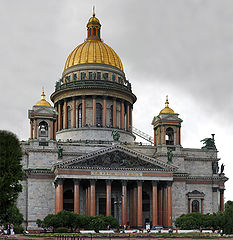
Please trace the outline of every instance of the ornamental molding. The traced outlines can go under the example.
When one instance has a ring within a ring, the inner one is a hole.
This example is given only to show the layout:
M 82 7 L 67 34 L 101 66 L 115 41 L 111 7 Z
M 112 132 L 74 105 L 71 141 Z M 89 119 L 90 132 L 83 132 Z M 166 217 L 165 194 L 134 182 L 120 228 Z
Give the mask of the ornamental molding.
M 177 167 L 171 164 L 167 164 L 162 161 L 157 160 L 123 146 L 119 145 L 115 145 L 110 147 L 95 151 L 79 157 L 78 158 L 54 164 L 52 169 L 53 171 L 58 168 L 67 169 L 94 169 L 111 170 L 109 169 L 128 171 L 134 170 L 139 171 L 161 171 L 172 172 L 177 170 Z
M 52 169 L 24 169 L 24 172 L 28 175 L 39 175 L 37 174 L 42 175 L 40 174 L 47 175 L 54 175 L 54 173 L 50 170 Z
M 40 149 L 36 148 L 38 149 L 29 148 L 24 152 L 27 154 L 29 154 L 31 152 L 43 152 L 54 153 L 58 153 L 58 150 L 56 149 Z
M 222 181 L 220 182 L 224 181 L 227 181 L 228 179 L 227 177 L 213 176 L 189 176 L 185 179 L 189 180 L 204 181 Z
M 192 157 L 185 157 L 184 160 L 187 161 L 211 161 L 209 162 L 219 161 L 222 159 L 219 158 L 200 158 L 196 157 L 198 158 Z
M 154 158 L 161 157 L 167 157 L 167 153 L 155 153 L 153 156 Z M 186 156 L 186 154 L 180 153 L 176 153 L 174 150 L 173 155 L 174 153 L 173 158 L 178 157 L 180 157 L 185 158 Z

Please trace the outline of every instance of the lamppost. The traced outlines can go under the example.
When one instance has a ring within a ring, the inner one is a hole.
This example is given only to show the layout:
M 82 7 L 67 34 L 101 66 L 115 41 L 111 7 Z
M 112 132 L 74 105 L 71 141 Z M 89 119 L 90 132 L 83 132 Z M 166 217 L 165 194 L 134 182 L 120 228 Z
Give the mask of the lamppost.
M 119 211 L 119 206 L 121 206 L 122 202 L 122 201 L 117 198 L 116 197 L 116 201 L 114 201 L 114 205 L 116 206 L 116 217 L 118 220 L 119 223 L 120 221 L 119 216 L 120 218 L 119 214 L 120 216 Z

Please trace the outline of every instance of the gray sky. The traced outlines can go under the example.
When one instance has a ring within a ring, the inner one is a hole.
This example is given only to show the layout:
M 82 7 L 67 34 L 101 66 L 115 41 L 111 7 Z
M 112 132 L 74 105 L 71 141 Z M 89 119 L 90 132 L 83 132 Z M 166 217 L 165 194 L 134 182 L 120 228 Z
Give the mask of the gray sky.
M 174 109 L 184 121 L 182 127 L 182 146 L 198 148 L 202 146 L 200 140 L 215 133 L 217 147 L 219 151 L 220 163 L 225 163 L 225 174 L 230 178 L 233 165 L 231 147 L 233 128 L 233 93 L 233 1 L 229 0 L 146 0 L 142 1 L 108 0 L 69 0 L 65 1 L 59 0 L 20 0 L 0 1 L 0 28 L 1 32 L 0 43 L 0 83 L 1 95 L 0 100 L 1 108 L 0 129 L 7 129 L 16 133 L 20 139 L 27 139 L 29 135 L 29 121 L 27 117 L 27 112 L 40 98 L 42 86 L 44 86 L 47 100 L 54 89 L 55 83 L 61 76 L 65 61 L 71 51 L 86 38 L 86 24 L 92 13 L 92 6 L 96 5 L 96 15 L 102 23 L 102 39 L 117 52 L 123 63 L 126 75 L 132 84 L 133 91 L 139 99 L 134 106 L 134 126 L 153 136 L 151 122 L 153 118 L 164 106 L 165 96 L 169 95 L 170 107 Z M 233 183 L 233 177 L 226 184 L 225 200 L 233 199 L 233 191 L 230 187 Z

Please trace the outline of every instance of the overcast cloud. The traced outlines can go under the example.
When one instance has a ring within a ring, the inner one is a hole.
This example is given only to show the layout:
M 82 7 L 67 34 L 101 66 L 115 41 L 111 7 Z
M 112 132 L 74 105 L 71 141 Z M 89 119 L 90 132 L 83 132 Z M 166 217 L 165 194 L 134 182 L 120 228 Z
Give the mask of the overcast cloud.
M 200 140 L 206 137 L 210 137 L 212 132 L 216 134 L 216 143 L 221 159 L 220 165 L 224 161 L 227 177 L 231 176 L 232 160 L 231 148 L 233 128 L 232 118 L 233 112 L 233 65 L 233 1 L 229 0 L 149 0 L 141 1 L 85 0 L 81 1 L 73 0 L 39 0 L 12 0 L 6 1 L 0 0 L 0 68 L 1 72 L 0 83 L 1 94 L 0 98 L 1 110 L 0 129 L 7 129 L 16 133 L 20 139 L 29 139 L 29 122 L 27 116 L 27 112 L 40 98 L 42 86 L 44 86 L 47 100 L 54 90 L 55 83 L 61 76 L 66 58 L 72 50 L 86 38 L 86 24 L 92 13 L 92 6 L 96 5 L 96 16 L 100 19 L 102 26 L 102 39 L 117 52 L 123 63 L 126 75 L 132 84 L 133 92 L 139 97 L 134 107 L 134 126 L 153 136 L 151 122 L 154 116 L 164 107 L 165 95 L 169 95 L 170 105 L 180 116 L 184 121 L 182 127 L 182 146 L 187 147 L 202 147 Z M 231 178 L 226 185 L 225 200 L 233 199 L 233 191 L 229 188 L 233 183 Z

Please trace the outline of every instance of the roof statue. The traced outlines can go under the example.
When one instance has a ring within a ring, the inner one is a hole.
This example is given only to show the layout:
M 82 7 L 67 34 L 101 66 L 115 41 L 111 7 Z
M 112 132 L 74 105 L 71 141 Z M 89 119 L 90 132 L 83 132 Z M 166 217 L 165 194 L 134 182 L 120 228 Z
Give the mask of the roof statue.
M 173 153 L 171 149 L 169 151 L 168 149 L 167 155 L 168 163 L 172 163 Z
M 204 144 L 206 145 L 201 148 L 204 149 L 217 150 L 216 145 L 215 147 L 215 142 L 214 135 L 216 134 L 211 134 L 212 136 L 212 138 L 206 138 L 200 141 L 204 143 L 202 144 Z
M 118 131 L 114 130 L 112 132 L 113 139 L 114 141 L 118 141 L 120 137 L 120 133 Z

